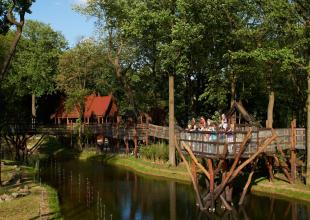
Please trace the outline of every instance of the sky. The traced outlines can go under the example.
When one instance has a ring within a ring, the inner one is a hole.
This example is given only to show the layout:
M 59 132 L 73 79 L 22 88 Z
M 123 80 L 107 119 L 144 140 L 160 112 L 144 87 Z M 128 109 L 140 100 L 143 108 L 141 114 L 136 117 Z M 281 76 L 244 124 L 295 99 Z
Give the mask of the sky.
M 71 47 L 75 45 L 81 38 L 86 37 L 93 35 L 94 31 L 94 19 L 89 18 L 76 12 L 72 10 L 72 4 L 83 4 L 88 0 L 36 0 L 36 2 L 31 6 L 32 14 L 26 14 L 26 20 L 28 19 L 37 20 L 51 25 L 52 28 L 56 31 L 60 31 L 65 37 Z

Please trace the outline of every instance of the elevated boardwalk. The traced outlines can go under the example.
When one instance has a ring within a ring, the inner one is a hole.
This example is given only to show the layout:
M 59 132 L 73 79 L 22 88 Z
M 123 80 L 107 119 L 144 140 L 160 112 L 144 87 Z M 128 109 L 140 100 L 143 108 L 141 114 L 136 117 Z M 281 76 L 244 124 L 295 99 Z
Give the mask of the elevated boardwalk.
M 259 160 L 265 161 L 270 178 L 273 176 L 273 167 L 280 167 L 290 183 L 294 183 L 296 179 L 297 169 L 297 149 L 305 153 L 306 145 L 306 130 L 303 128 L 295 128 L 297 122 L 293 121 L 290 128 L 276 129 L 263 129 L 255 127 L 237 127 L 233 132 L 215 131 L 192 131 L 184 130 L 179 128 L 175 130 L 176 138 L 176 150 L 186 167 L 188 174 L 191 179 L 195 194 L 196 201 L 201 211 L 215 212 L 216 203 L 220 202 L 222 207 L 228 210 L 233 210 L 232 202 L 233 187 L 233 183 L 237 176 L 241 174 L 246 167 L 249 174 L 241 195 L 238 204 L 242 205 L 247 191 L 257 166 Z M 151 124 L 138 124 L 134 126 L 104 123 L 106 124 L 85 124 L 80 127 L 78 124 L 64 125 L 20 126 L 22 125 L 9 126 L 7 130 L 7 134 L 15 135 L 19 133 L 32 135 L 36 134 L 51 135 L 76 135 L 80 132 L 110 139 L 117 150 L 120 141 L 124 141 L 126 148 L 126 153 L 129 153 L 128 141 L 132 140 L 135 146 L 134 153 L 137 158 L 138 146 L 138 140 L 145 142 L 147 144 L 149 139 L 157 139 L 168 140 L 169 134 L 168 127 L 158 126 Z M 205 187 L 199 187 L 198 175 L 204 177 L 205 181 Z M 189 161 L 186 156 L 191 158 Z M 200 156 L 200 160 L 196 159 Z
M 226 157 L 231 158 L 239 151 L 240 146 L 246 135 L 249 128 L 243 128 L 232 132 L 216 131 L 212 132 L 208 131 L 189 131 L 181 129 L 176 129 L 176 136 L 178 141 L 185 143 L 189 146 L 195 155 L 205 157 L 218 158 L 224 153 L 226 144 L 228 151 Z M 159 126 L 151 124 L 139 124 L 135 127 L 129 127 L 108 123 L 103 124 L 84 124 L 81 129 L 83 133 L 90 133 L 94 135 L 102 135 L 107 138 L 111 138 L 121 140 L 132 140 L 136 139 L 142 141 L 146 141 L 149 137 L 168 140 L 168 127 Z M 79 130 L 79 126 L 76 123 L 71 125 L 39 125 L 34 128 L 30 126 L 11 126 L 9 130 L 13 133 L 20 133 L 25 132 L 31 134 L 62 135 L 78 134 Z M 274 130 L 277 135 L 277 139 L 270 144 L 263 153 L 271 155 L 277 152 L 277 147 L 281 147 L 282 150 L 286 150 L 291 149 L 293 133 L 291 128 L 283 128 Z M 264 129 L 253 128 L 252 134 L 242 155 L 243 159 L 249 157 L 255 153 L 260 143 L 272 135 L 271 129 Z M 306 150 L 306 141 L 305 128 L 294 128 L 295 149 L 300 150 Z

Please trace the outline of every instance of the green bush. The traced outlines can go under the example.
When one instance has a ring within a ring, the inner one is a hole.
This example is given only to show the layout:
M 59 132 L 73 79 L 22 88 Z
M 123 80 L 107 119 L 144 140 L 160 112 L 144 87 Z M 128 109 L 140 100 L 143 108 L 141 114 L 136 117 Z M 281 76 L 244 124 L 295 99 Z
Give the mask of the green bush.
M 141 157 L 149 160 L 160 161 L 165 162 L 169 160 L 169 150 L 168 145 L 160 143 L 156 144 L 154 144 L 146 146 L 141 147 L 140 152 Z

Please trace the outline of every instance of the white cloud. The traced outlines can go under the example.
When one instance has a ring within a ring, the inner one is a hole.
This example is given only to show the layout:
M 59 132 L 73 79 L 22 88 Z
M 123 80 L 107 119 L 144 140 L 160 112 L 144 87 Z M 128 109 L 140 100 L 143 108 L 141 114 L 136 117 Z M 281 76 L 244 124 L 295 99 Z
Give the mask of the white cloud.
M 87 1 L 89 0 L 74 0 L 74 3 L 79 4 L 87 4 Z

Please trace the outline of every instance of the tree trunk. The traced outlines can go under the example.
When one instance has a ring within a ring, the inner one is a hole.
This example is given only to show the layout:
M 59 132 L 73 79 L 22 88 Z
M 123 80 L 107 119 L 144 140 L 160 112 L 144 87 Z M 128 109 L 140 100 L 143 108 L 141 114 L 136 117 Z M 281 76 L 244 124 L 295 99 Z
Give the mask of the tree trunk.
M 307 106 L 307 140 L 307 158 L 306 179 L 306 184 L 309 185 L 310 185 L 310 62 L 309 60 L 308 71 L 308 77 L 307 82 L 308 80 L 308 89 Z
M 231 73 L 231 108 L 233 105 L 235 100 L 236 92 L 236 77 L 234 73 L 232 71 Z
M 36 108 L 35 106 L 36 102 L 35 104 L 36 98 L 34 92 L 32 95 L 32 117 L 34 117 L 35 119 L 36 115 Z
M 175 146 L 174 139 L 175 135 L 174 120 L 174 76 L 170 75 L 169 75 L 169 163 L 173 166 L 177 165 L 176 164 L 175 159 Z
M 1 167 L 2 169 L 2 143 L 1 134 L 0 136 L 0 188 L 2 185 L 2 181 L 1 176 L 2 172 Z
M 22 26 L 19 27 L 18 26 L 15 35 L 15 37 L 12 43 L 8 53 L 6 55 L 4 59 L 3 64 L 1 67 L 0 77 L 0 81 L 2 81 L 5 75 L 8 70 L 9 66 L 13 56 L 14 56 L 15 51 L 18 43 L 21 37 L 22 33 Z
M 274 104 L 275 96 L 273 91 L 272 90 L 269 94 L 269 100 L 267 112 L 267 116 L 266 127 L 268 128 L 272 128 L 273 126 L 273 112 Z
M 32 128 L 34 129 L 36 121 L 36 106 L 34 105 L 36 105 L 35 101 L 36 103 L 36 98 L 34 93 L 32 93 L 32 102 L 31 106 L 32 114 Z

